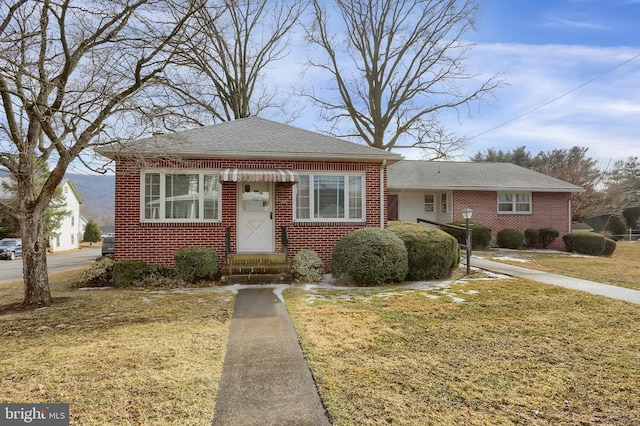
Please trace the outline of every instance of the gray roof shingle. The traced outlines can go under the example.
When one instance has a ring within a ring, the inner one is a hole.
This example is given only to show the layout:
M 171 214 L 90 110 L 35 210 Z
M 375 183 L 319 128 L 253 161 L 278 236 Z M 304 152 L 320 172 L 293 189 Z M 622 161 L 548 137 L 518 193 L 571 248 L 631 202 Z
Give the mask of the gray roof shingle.
M 402 159 L 401 155 L 280 123 L 253 116 L 236 120 L 169 134 L 155 135 L 149 138 L 109 145 L 96 150 L 101 154 L 111 158 L 133 155 L 148 156 L 177 156 L 183 158 L 209 158 L 294 159 L 372 161 L 398 161 Z
M 583 188 L 510 163 L 472 162 L 449 162 L 433 161 L 405 160 L 389 165 L 388 170 L 388 190 L 420 189 L 425 190 L 473 190 L 502 191 L 509 190 L 543 192 L 584 192 Z

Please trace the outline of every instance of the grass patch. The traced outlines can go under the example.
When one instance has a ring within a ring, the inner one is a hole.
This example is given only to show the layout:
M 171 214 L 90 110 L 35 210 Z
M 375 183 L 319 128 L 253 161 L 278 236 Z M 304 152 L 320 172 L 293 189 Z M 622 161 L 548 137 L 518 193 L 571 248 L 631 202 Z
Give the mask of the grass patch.
M 50 281 L 55 300 L 53 306 L 33 311 L 16 311 L 11 309 L 19 304 L 22 297 L 22 283 L 0 284 L 0 339 L 0 402 L 48 402 L 70 403 L 71 424 L 95 425 L 112 424 L 210 424 L 225 351 L 233 299 L 230 293 L 207 290 L 179 292 L 158 292 L 123 290 L 102 290 L 82 291 L 70 289 L 79 279 L 82 269 L 52 275 Z
M 640 242 L 618 241 L 615 251 L 611 257 L 576 255 L 569 253 L 554 253 L 529 251 L 525 252 L 509 252 L 507 256 L 525 259 L 527 263 L 512 261 L 505 259 L 493 252 L 484 252 L 492 260 L 563 275 L 614 285 L 634 289 L 640 290 L 640 261 Z
M 336 425 L 402 424 L 407 425 L 566 424 L 571 425 L 594 424 L 629 425 L 640 419 L 640 336 L 637 325 L 640 321 L 640 309 L 634 305 L 521 279 L 475 280 L 457 282 L 447 289 L 368 292 L 316 291 L 293 288 L 285 292 L 287 304 L 323 400 Z

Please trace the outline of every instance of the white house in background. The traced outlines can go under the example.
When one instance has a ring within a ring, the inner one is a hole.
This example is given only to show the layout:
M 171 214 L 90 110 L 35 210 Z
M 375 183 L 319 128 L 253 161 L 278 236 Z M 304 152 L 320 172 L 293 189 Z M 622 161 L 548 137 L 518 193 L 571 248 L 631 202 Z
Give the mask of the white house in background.
M 71 213 L 64 217 L 61 222 L 60 227 L 53 232 L 49 242 L 49 247 L 51 252 L 55 252 L 69 250 L 78 248 L 81 239 L 79 234 L 80 220 L 80 205 L 82 202 L 80 197 L 70 179 L 64 179 L 60 185 L 62 189 L 62 195 L 65 201 L 65 209 Z
M 79 233 L 80 221 L 80 205 L 82 201 L 73 184 L 69 179 L 64 179 L 60 185 L 65 203 L 65 210 L 71 213 L 64 217 L 59 228 L 53 231 L 49 243 L 49 251 L 54 252 L 75 249 L 79 247 L 79 243 L 81 239 L 81 234 Z M 12 183 L 10 176 L 4 176 L 0 178 L 0 200 L 8 200 L 13 198 L 13 194 L 3 188 L 2 182 Z

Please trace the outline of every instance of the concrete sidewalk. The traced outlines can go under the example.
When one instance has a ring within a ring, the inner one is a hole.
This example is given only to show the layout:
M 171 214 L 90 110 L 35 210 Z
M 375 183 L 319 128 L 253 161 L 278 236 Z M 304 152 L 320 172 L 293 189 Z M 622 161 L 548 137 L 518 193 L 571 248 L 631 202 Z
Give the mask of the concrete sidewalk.
M 223 365 L 222 375 L 217 396 L 212 424 L 221 426 L 248 425 L 329 425 L 330 423 L 298 341 L 297 336 L 283 302 L 279 299 L 271 288 L 258 287 L 238 291 L 231 322 L 226 355 Z
M 586 292 L 636 304 L 640 304 L 640 291 L 576 278 L 544 272 L 489 260 L 476 256 L 472 256 L 471 261 L 471 266 L 511 276 L 515 276 L 562 287 Z M 467 259 L 462 259 L 464 263 Z

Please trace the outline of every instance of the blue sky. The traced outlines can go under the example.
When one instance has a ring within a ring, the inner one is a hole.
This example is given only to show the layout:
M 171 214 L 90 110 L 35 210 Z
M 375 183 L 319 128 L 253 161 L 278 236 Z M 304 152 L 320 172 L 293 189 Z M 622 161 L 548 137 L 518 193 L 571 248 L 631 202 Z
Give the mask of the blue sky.
M 614 161 L 640 155 L 640 0 L 478 0 L 482 14 L 477 23 L 477 32 L 466 35 L 477 44 L 468 63 L 470 70 L 488 75 L 503 73 L 507 84 L 495 92 L 495 99 L 472 108 L 470 118 L 466 114 L 447 120 L 447 125 L 457 133 L 471 138 L 467 149 L 458 153 L 457 160 L 467 160 L 475 154 L 491 148 L 509 150 L 525 145 L 531 153 L 575 146 L 589 147 L 588 155 L 599 161 L 603 168 Z M 314 120 L 303 116 L 292 124 L 303 127 Z M 421 154 L 415 151 L 398 150 L 408 158 L 420 158 Z M 621 66 L 635 56 L 639 57 Z

